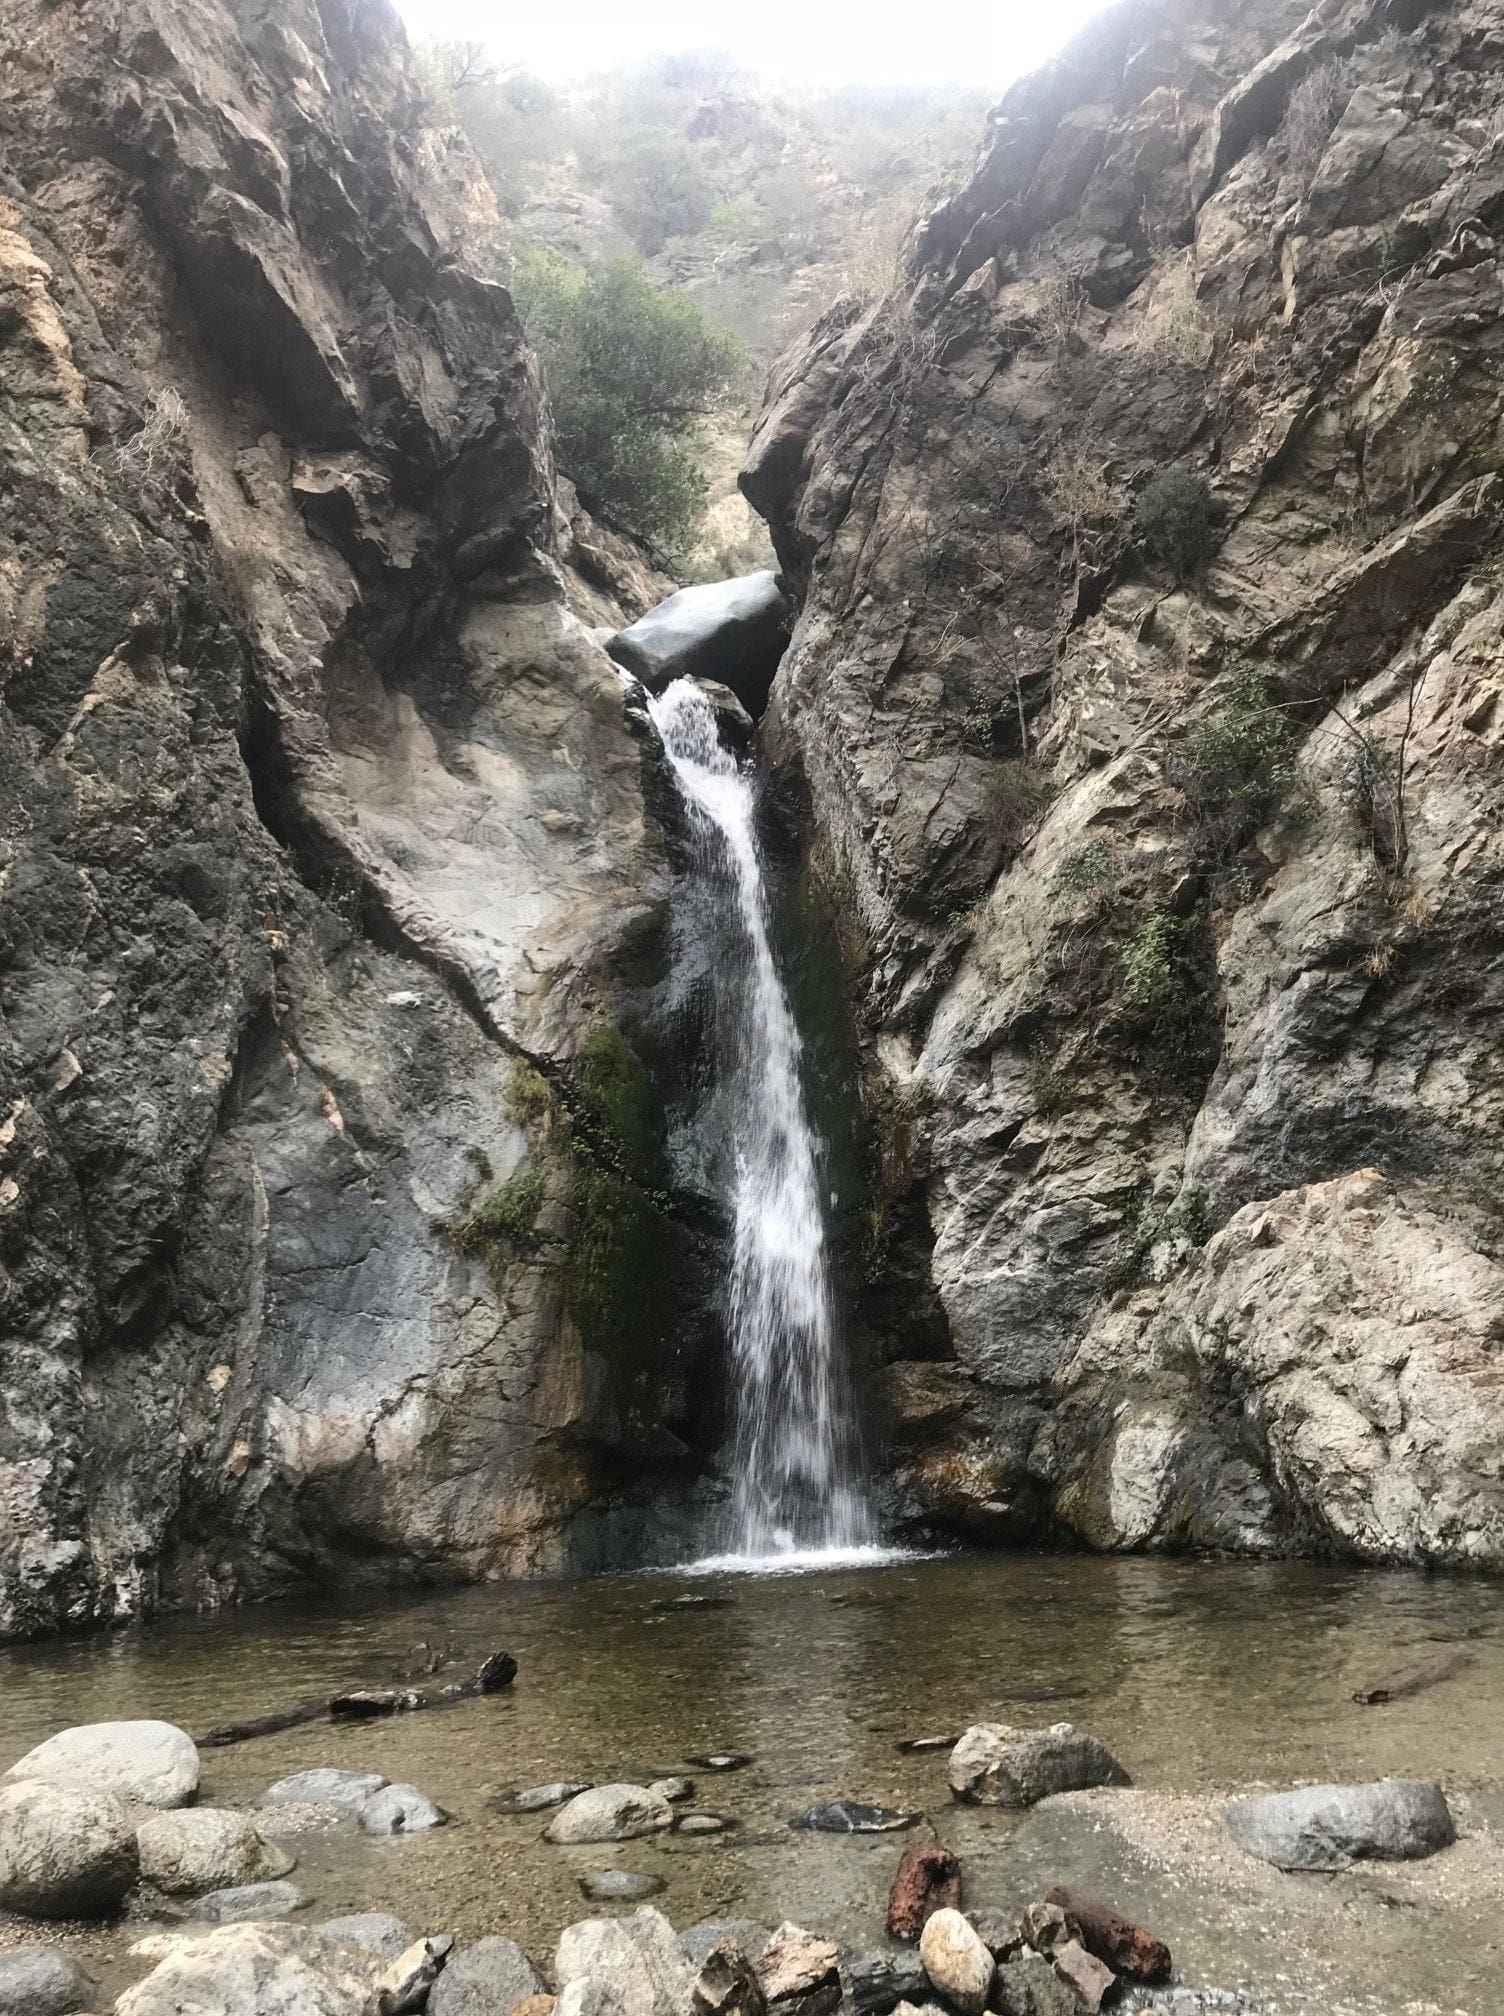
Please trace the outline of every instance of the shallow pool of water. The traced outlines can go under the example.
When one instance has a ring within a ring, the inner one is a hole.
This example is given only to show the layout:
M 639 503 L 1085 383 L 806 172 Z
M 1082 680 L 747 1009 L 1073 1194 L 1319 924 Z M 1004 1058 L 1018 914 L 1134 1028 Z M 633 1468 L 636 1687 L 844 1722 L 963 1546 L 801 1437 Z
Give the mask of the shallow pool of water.
M 195 1732 L 355 1682 L 386 1678 L 415 1641 L 453 1637 L 458 1672 L 500 1646 L 517 1656 L 519 1675 L 507 1694 L 356 1727 L 314 1724 L 204 1755 L 204 1801 L 246 1803 L 271 1779 L 319 1763 L 371 1769 L 419 1785 L 454 1815 L 455 1825 L 410 1840 L 368 1841 L 348 1831 L 300 1838 L 298 1881 L 321 1914 L 392 1909 L 422 1930 L 506 1931 L 545 1960 L 562 1925 L 588 1913 L 576 1883 L 583 1872 L 617 1866 L 666 1878 L 658 1903 L 680 1927 L 707 1917 L 797 1918 L 855 1948 L 875 1950 L 899 1839 L 790 1832 L 788 1820 L 816 1800 L 843 1796 L 927 1814 L 964 1860 L 970 1904 L 1022 1902 L 1037 1883 L 1090 1879 L 1156 1920 L 1189 1977 L 1257 1988 L 1278 2010 L 1435 2008 L 1491 2016 L 1504 2009 L 1500 1898 L 1486 1896 L 1504 1783 L 1504 1584 L 1279 1564 L 1000 1555 L 925 1560 L 807 1575 L 644 1576 L 418 1595 L 373 1608 L 320 1601 L 0 1652 L 0 1765 L 67 1723 L 131 1716 L 163 1716 Z M 1393 1881 L 1278 1877 L 1223 1907 L 1225 1883 L 1191 1838 L 1166 1860 L 1126 1838 L 1092 1814 L 1014 1816 L 950 1804 L 943 1753 L 902 1753 L 904 1738 L 954 1734 L 979 1718 L 1030 1724 L 1069 1718 L 1105 1740 L 1145 1791 L 1190 1795 L 1320 1778 L 1436 1775 L 1456 1799 L 1467 1836 L 1451 1877 L 1414 1896 Z M 693 1808 L 733 1819 L 730 1833 L 561 1851 L 540 1841 L 547 1816 L 506 1816 L 487 1805 L 495 1793 L 551 1779 L 643 1781 L 676 1770 L 697 1781 Z M 1394 1668 L 1461 1645 L 1468 1658 L 1455 1677 L 1409 1700 L 1363 1709 L 1350 1697 Z M 686 1767 L 689 1755 L 719 1749 L 750 1753 L 753 1763 L 723 1777 Z M 131 1931 L 110 1930 L 86 1941 L 114 1978 Z M 688 1595 L 719 1607 L 664 1607 Z M 22 1929 L 0 1921 L 0 1945 Z

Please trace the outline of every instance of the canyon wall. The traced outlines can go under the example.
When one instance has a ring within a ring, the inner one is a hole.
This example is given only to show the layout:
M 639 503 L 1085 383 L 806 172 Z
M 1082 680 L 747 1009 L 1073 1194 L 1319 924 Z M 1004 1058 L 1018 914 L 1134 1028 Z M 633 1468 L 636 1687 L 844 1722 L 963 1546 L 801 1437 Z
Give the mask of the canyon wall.
M 508 1573 L 563 1565 L 572 1516 L 646 1461 L 672 1457 L 681 1370 L 668 1350 L 622 1362 L 609 1301 L 623 1227 L 650 1236 L 654 1213 L 617 1124 L 636 1067 L 615 1026 L 667 875 L 642 748 L 594 626 L 618 624 L 664 591 L 634 554 L 579 513 L 554 471 L 543 390 L 505 290 L 476 274 L 464 249 L 491 198 L 464 148 L 432 137 L 399 24 L 382 0 L 15 0 L 0 33 L 0 1634 L 95 1623 L 171 1603 L 215 1603 L 312 1579 Z
M 988 1539 L 1071 1537 L 1099 1546 L 1333 1551 L 1365 1559 L 1504 1567 L 1504 833 L 1504 267 L 1504 23 L 1482 0 L 1130 4 L 1111 9 L 994 111 L 972 178 L 918 226 L 892 294 L 833 310 L 776 368 L 743 481 L 804 601 L 764 736 L 791 798 L 807 805 L 810 868 L 842 918 L 878 1155 L 868 1263 L 899 1514 Z

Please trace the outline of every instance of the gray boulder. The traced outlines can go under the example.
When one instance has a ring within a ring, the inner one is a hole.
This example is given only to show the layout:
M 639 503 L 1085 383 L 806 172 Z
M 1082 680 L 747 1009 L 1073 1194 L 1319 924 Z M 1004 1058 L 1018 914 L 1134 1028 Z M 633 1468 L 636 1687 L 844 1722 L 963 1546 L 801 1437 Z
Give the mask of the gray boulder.
M 257 1804 L 263 1807 L 287 1805 L 330 1807 L 357 1813 L 367 1800 L 390 1782 L 380 1773 L 358 1772 L 325 1767 L 301 1771 L 272 1783 L 260 1794 Z
M 677 678 L 688 677 L 713 681 L 728 688 L 754 719 L 765 711 L 773 678 L 787 642 L 787 605 L 771 570 L 679 590 L 608 641 L 608 653 L 656 694 Z
M 379 1912 L 351 1914 L 321 1922 L 315 1928 L 322 1936 L 388 1960 L 396 1959 L 413 1943 L 412 1934 L 404 1922 L 392 1914 Z
M 165 1809 L 180 1807 L 192 1799 L 199 1785 L 200 1767 L 198 1748 L 183 1730 L 166 1722 L 145 1720 L 78 1725 L 58 1733 L 30 1751 L 5 1773 L 5 1781 L 43 1780 L 117 1792 L 144 1805 Z
M 594 1977 L 611 1984 L 626 2016 L 683 2016 L 691 1998 L 695 1975 L 682 1954 L 670 1922 L 652 1906 L 644 1906 L 627 1918 L 590 1919 L 568 1927 L 560 1936 L 555 1957 L 556 1984 L 561 1997 L 570 1984 Z
M 591 1788 L 583 1782 L 554 1781 L 496 1795 L 486 1802 L 492 1810 L 503 1813 L 523 1814 L 547 1810 L 561 1805 Z
M 672 1827 L 674 1817 L 669 1802 L 647 1787 L 624 1784 L 610 1784 L 594 1788 L 575 1797 L 558 1812 L 546 1830 L 545 1839 L 558 1845 L 567 1845 L 619 1841 L 645 1836 Z
M 995 1724 L 977 1724 L 966 1731 L 950 1754 L 948 1778 L 955 1797 L 969 1802 L 1020 1808 L 1052 1795 L 1106 1784 L 1127 1786 L 1130 1777 L 1103 1744 L 1070 1723 L 1061 1722 L 1042 1729 L 1026 1730 Z
M 998 1964 L 991 2001 L 999 2016 L 1079 2016 L 1079 2004 L 1073 1991 L 1055 1972 L 1047 1960 L 1037 1955 L 1027 1955 Z
M 505 1937 L 488 1937 L 456 1953 L 446 1965 L 428 2000 L 428 2016 L 503 2016 L 523 1997 L 544 1991 L 544 1981 L 522 1948 Z
M 42 1780 L 22 1781 L 0 1788 L 0 1907 L 34 1918 L 96 1918 L 113 1912 L 136 1880 L 139 1861 L 135 1830 L 125 1803 L 115 1793 Z
M 375 1836 L 420 1832 L 445 1824 L 449 1816 L 418 1788 L 409 1784 L 386 1785 L 364 1802 L 359 1811 L 359 1825 L 365 1833 Z
M 1360 1859 L 1398 1860 L 1425 1857 L 1454 1842 L 1455 1831 L 1447 1800 L 1436 1782 L 1410 1779 L 1387 1779 L 1371 1783 L 1319 1785 L 1240 1799 L 1225 1807 L 1225 1823 L 1234 1841 L 1249 1854 L 1287 1870 L 1334 1870 Z
M 250 1815 L 227 1809 L 201 1807 L 154 1815 L 136 1830 L 141 1878 L 168 1894 L 188 1894 L 259 1883 L 285 1876 L 295 1865 L 292 1855 L 263 1839 Z
M 77 1962 L 57 1950 L 43 1946 L 25 1946 L 0 1955 L 0 2010 L 7 2016 L 74 2016 L 93 2007 L 95 1980 Z
M 207 1933 L 142 1942 L 160 1958 L 151 1973 L 117 1998 L 115 2016 L 378 2016 L 380 1966 L 370 1955 L 325 1939 L 312 1928 L 255 1923 L 218 1928 Z
M 199 1897 L 193 1905 L 193 1916 L 201 1921 L 223 1925 L 282 1917 L 302 1908 L 306 1900 L 296 1886 L 284 1880 L 255 1882 L 223 1888 Z

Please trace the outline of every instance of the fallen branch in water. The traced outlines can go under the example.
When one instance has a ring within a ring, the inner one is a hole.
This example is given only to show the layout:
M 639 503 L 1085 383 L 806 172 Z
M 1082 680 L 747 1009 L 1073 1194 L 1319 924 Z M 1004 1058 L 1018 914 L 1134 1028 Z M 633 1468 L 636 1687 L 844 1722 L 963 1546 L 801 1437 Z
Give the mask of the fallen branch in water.
M 1464 1651 L 1455 1650 L 1438 1658 L 1402 1669 L 1370 1687 L 1356 1691 L 1351 1698 L 1359 1705 L 1381 1705 L 1411 1696 L 1453 1677 L 1470 1663 L 1471 1655 Z
M 219 1725 L 197 1739 L 200 1748 L 223 1747 L 322 1719 L 337 1721 L 369 1719 L 418 1710 L 497 1692 L 510 1685 L 518 1669 L 515 1659 L 506 1652 L 490 1654 L 471 1679 L 426 1689 L 360 1688 L 308 1701 L 289 1709 L 251 1719 Z

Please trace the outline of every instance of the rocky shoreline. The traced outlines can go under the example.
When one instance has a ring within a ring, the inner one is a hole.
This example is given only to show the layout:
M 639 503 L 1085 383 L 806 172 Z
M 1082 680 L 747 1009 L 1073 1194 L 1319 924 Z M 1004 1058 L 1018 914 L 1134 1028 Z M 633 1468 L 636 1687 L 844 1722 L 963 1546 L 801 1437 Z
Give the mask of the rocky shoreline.
M 1064 1872 L 1019 1912 L 972 1894 L 964 1865 L 924 1816 L 851 1800 L 826 1801 L 788 1819 L 791 1828 L 824 1834 L 906 1834 L 888 1892 L 884 1942 L 861 1952 L 804 1927 L 798 1899 L 777 1927 L 728 1918 L 676 1929 L 647 1898 L 663 1883 L 622 1868 L 582 1871 L 577 1882 L 586 1899 L 636 1908 L 566 1925 L 546 1963 L 499 1930 L 467 1942 L 377 1909 L 315 1919 L 317 1904 L 294 1880 L 300 1837 L 339 1828 L 379 1839 L 442 1828 L 452 1817 L 415 1785 L 392 1784 L 377 1770 L 313 1767 L 275 1779 L 245 1808 L 199 1803 L 203 1763 L 194 1740 L 168 1722 L 90 1724 L 59 1732 L 12 1765 L 0 1783 L 0 1909 L 17 1915 L 0 1923 L 0 2009 L 8 2016 L 65 2016 L 108 2009 L 127 2016 L 400 2016 L 796 2016 L 1092 2016 L 1105 2007 L 1182 2012 L 1222 2009 L 1276 2016 L 1275 2004 L 1181 1978 L 1167 1941 Z M 1394 1777 L 1372 1784 L 1310 1786 L 1200 1804 L 1202 1822 L 1214 1815 L 1225 1853 L 1283 1872 L 1339 1872 L 1368 1861 L 1399 1865 L 1451 1849 L 1460 1831 L 1439 1784 Z M 978 1722 L 959 1736 L 906 1738 L 909 1754 L 934 1753 L 937 1799 L 1009 1813 L 1097 1800 L 1098 1826 L 1118 1824 L 1111 1802 L 1130 1802 L 1130 1827 L 1153 1810 L 1115 1755 L 1087 1732 L 1063 1722 L 1032 1729 Z M 542 1821 L 542 1841 L 557 1849 L 615 1845 L 663 1834 L 716 1834 L 735 1827 L 735 1773 L 754 1760 L 725 1750 L 685 1761 L 716 1784 L 718 1811 L 697 1802 L 698 1781 L 671 1774 L 644 1784 L 547 1782 L 492 1796 L 493 1808 Z M 115 1923 L 137 1976 L 109 2003 L 65 1935 L 80 1919 Z M 1298 1878 L 1291 1874 L 1292 1944 L 1302 1936 Z

